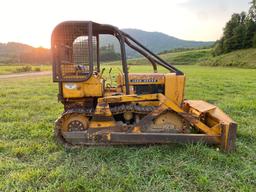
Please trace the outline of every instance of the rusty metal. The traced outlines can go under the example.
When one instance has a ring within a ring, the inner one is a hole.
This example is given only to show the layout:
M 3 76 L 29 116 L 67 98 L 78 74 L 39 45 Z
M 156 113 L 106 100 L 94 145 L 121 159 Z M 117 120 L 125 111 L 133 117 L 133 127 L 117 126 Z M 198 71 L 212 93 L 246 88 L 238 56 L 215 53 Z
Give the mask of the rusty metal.
M 200 142 L 210 144 L 219 144 L 216 142 L 219 137 L 217 136 L 211 136 L 204 134 L 187 134 L 165 133 L 141 133 L 137 134 L 137 133 L 115 132 L 111 131 L 110 137 L 105 136 L 109 133 L 106 131 L 104 131 L 95 135 L 94 139 L 90 139 L 90 136 L 88 136 L 87 132 L 79 131 L 77 132 L 66 132 L 63 134 L 66 140 L 73 143 L 74 145 L 78 145 L 82 144 L 85 145 L 89 145 L 97 143 L 107 144 L 157 144 L 180 143 L 182 144 L 187 143 L 191 143 Z
M 61 117 L 61 131 L 63 132 L 82 131 L 87 130 L 89 126 L 89 120 L 87 116 L 83 113 L 68 113 L 70 114 L 66 114 Z
M 189 122 L 173 111 L 169 110 L 167 110 L 167 111 L 161 114 L 153 120 L 151 124 L 146 127 L 146 131 L 144 132 L 156 132 L 175 133 L 190 133 L 191 131 Z
M 110 109 L 113 115 L 121 114 L 127 112 L 132 112 L 140 114 L 147 114 L 157 108 L 154 106 L 142 106 L 134 104 L 120 104 L 122 105 L 113 106 L 115 107 L 110 107 Z
M 136 144 L 156 144 L 160 143 L 164 144 L 171 143 L 191 143 L 200 142 L 210 144 L 217 144 L 216 140 L 217 140 L 218 136 L 211 136 L 204 134 L 184 134 L 164 133 L 139 133 L 141 134 L 133 133 L 132 133 L 115 132 L 111 133 L 111 142 Z
M 224 151 L 229 152 L 234 150 L 235 148 L 236 136 L 237 128 L 237 124 L 235 123 L 231 123 L 227 126 L 223 126 L 221 136 L 222 137 L 221 142 L 221 147 Z
M 166 108 L 168 107 L 163 106 L 165 105 L 160 105 L 160 106 L 156 108 L 151 112 L 140 120 L 134 127 L 134 129 L 138 129 L 139 128 L 143 131 L 145 131 L 147 126 L 151 123 L 154 119 L 155 118 L 161 114 L 168 109 Z

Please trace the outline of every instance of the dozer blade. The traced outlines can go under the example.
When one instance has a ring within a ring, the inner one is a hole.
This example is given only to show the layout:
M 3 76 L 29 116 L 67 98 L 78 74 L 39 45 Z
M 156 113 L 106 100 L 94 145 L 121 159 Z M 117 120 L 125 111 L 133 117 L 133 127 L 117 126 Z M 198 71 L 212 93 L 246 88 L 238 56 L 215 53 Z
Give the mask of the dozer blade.
M 237 127 L 237 123 L 235 122 L 226 114 L 220 109 L 216 106 L 201 100 L 186 100 L 184 103 L 184 107 L 187 112 L 200 119 L 200 118 L 203 119 L 205 124 L 213 131 L 221 135 L 221 139 L 219 144 L 220 144 L 222 149 L 227 152 L 234 150 L 235 146 Z

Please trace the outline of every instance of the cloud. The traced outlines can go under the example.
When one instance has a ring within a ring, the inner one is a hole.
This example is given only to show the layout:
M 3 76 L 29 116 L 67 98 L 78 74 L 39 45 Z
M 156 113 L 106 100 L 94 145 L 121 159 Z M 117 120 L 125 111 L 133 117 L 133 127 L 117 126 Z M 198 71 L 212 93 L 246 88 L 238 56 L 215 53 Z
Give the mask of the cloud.
M 180 6 L 197 15 L 198 18 L 202 20 L 207 20 L 211 18 L 220 19 L 226 19 L 226 17 L 230 17 L 232 13 L 236 12 L 247 11 L 250 5 L 249 4 L 250 0 L 189 0 L 187 1 L 179 4 Z

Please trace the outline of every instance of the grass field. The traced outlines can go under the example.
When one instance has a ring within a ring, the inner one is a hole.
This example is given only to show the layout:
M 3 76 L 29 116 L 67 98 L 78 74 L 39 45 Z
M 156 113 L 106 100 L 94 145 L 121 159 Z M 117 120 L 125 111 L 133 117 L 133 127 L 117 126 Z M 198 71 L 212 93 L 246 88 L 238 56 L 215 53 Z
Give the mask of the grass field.
M 239 123 L 238 129 L 237 150 L 231 154 L 223 154 L 214 147 L 209 147 L 202 144 L 192 145 L 170 145 L 139 147 L 124 146 L 116 147 L 90 147 L 82 149 L 67 150 L 55 143 L 53 136 L 54 121 L 62 113 L 62 105 L 57 102 L 57 84 L 52 83 L 51 77 L 41 77 L 0 80 L 0 191 L 138 191 L 247 191 L 256 191 L 256 93 L 256 70 L 211 67 L 187 66 L 180 66 L 187 76 L 186 98 L 206 100 L 219 106 Z M 134 70 L 144 72 L 149 70 L 148 66 L 133 66 Z
M 22 72 L 22 68 L 25 68 L 23 67 L 27 65 L 0 65 L 0 75 L 4 75 L 9 74 L 18 73 Z M 40 69 L 40 71 L 50 71 L 51 69 L 51 65 L 47 65 L 35 66 L 36 65 L 32 66 L 31 64 L 31 71 L 37 71 L 35 70 Z M 23 72 L 25 72 L 24 70 Z

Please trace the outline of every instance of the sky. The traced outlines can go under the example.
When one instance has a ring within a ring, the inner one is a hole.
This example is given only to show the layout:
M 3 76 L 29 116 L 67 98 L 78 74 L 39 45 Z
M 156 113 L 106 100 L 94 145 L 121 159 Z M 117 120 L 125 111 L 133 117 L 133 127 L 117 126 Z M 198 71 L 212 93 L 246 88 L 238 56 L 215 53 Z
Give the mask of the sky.
M 250 5 L 249 2 L 252 0 L 1 0 L 0 7 L 0 42 L 4 43 L 9 42 L 19 42 L 31 45 L 37 47 L 41 46 L 49 48 L 51 33 L 55 26 L 62 21 L 71 20 L 89 20 L 101 23 L 114 25 L 120 28 L 135 28 L 147 31 L 155 31 L 162 32 L 175 37 L 187 40 L 208 41 L 214 41 L 221 37 L 223 28 L 234 12 L 247 11 Z

